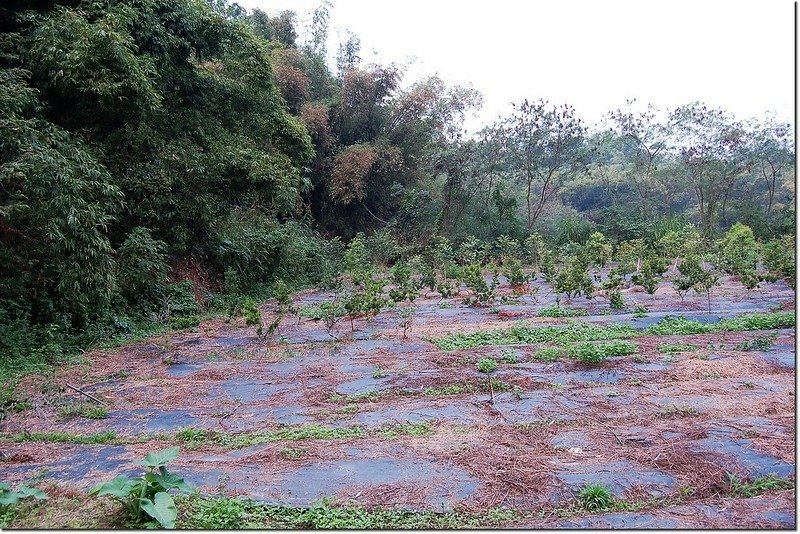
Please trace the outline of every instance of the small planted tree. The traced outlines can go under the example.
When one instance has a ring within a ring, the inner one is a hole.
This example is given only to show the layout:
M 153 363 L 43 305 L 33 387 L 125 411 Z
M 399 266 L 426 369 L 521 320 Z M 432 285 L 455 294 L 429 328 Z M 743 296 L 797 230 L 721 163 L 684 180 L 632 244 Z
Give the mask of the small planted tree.
M 453 265 L 456 255 L 449 240 L 445 237 L 438 236 L 433 239 L 432 262 L 434 271 L 441 275 L 442 279 L 446 281 L 448 277 L 448 273 Z
M 699 256 L 691 255 L 684 258 L 678 267 L 679 275 L 673 278 L 673 285 L 682 302 L 688 293 L 693 288 L 701 273 L 703 271 Z
M 674 286 L 682 301 L 689 290 L 693 290 L 697 294 L 706 294 L 709 314 L 711 310 L 711 302 L 710 300 L 711 292 L 717 284 L 719 277 L 712 272 L 704 270 L 700 258 L 693 255 L 685 257 L 679 266 L 680 275 L 673 279 Z
M 546 246 L 542 237 L 537 233 L 531 233 L 524 243 L 524 250 L 526 258 L 530 265 L 537 272 L 541 271 L 543 256 L 546 250 Z
M 624 300 L 620 291 L 620 289 L 624 282 L 623 278 L 618 271 L 613 270 L 609 273 L 609 277 L 605 283 L 603 283 L 602 288 L 607 291 L 610 307 L 613 309 L 622 309 L 624 306 Z
M 718 267 L 730 274 L 737 275 L 748 290 L 755 288 L 760 280 L 756 270 L 759 257 L 758 248 L 751 228 L 741 223 L 736 223 L 725 235 L 723 239 L 718 243 Z
M 462 270 L 462 280 L 472 292 L 473 296 L 467 299 L 466 303 L 471 304 L 476 304 L 484 306 L 494 301 L 495 293 L 493 285 L 487 284 L 483 276 L 480 264 L 475 263 L 465 266 Z
M 674 272 L 680 259 L 688 256 L 701 254 L 702 237 L 694 225 L 688 224 L 677 230 L 672 230 L 668 232 L 657 241 L 656 246 L 660 254 L 667 258 L 671 258 L 674 262 L 671 270 Z
M 344 308 L 349 317 L 351 325 L 351 331 L 354 331 L 354 318 L 369 316 L 377 314 L 387 301 L 381 295 L 383 288 L 383 284 L 380 280 L 376 280 L 371 275 L 363 280 L 363 287 L 354 288 L 350 294 L 343 300 Z
M 490 393 L 490 402 L 493 403 L 494 402 L 493 395 L 493 387 L 492 383 L 491 374 L 496 370 L 497 366 L 497 362 L 492 358 L 483 358 L 477 362 L 477 369 L 482 373 L 487 374 Z
M 582 293 L 587 298 L 591 298 L 594 292 L 594 287 L 591 279 L 588 274 L 586 259 L 581 253 L 571 256 L 567 256 L 563 265 L 556 275 L 553 284 L 554 290 L 558 293 L 565 293 L 569 302 L 575 296 Z
M 719 276 L 709 271 L 703 270 L 699 273 L 698 278 L 693 287 L 694 291 L 699 294 L 703 293 L 707 296 L 708 312 L 709 314 L 711 311 L 711 293 L 713 289 L 718 283 Z
M 634 239 L 632 240 L 624 241 L 620 243 L 617 249 L 617 258 L 621 263 L 632 264 L 628 272 L 634 271 L 639 271 L 641 268 L 641 260 L 645 255 L 646 245 L 643 239 Z
M 794 235 L 787 235 L 777 239 L 771 240 L 764 245 L 763 250 L 763 261 L 764 265 L 771 273 L 785 278 L 790 287 L 795 288 L 795 240 Z
M 604 267 L 611 258 L 612 246 L 600 232 L 594 232 L 585 243 L 584 247 L 586 252 L 587 258 L 590 264 L 600 268 Z
M 469 236 L 462 242 L 458 248 L 458 258 L 462 265 L 466 265 L 482 262 L 485 256 L 485 251 L 482 242 L 473 236 Z
M 653 255 L 648 255 L 642 263 L 640 271 L 632 276 L 633 283 L 642 286 L 649 294 L 654 296 L 660 282 L 663 274 L 666 270 L 667 266 L 667 261 L 663 258 Z
M 402 329 L 403 333 L 402 335 L 403 339 L 407 339 L 409 334 L 413 329 L 413 319 L 416 309 L 414 306 L 406 306 L 400 307 L 397 311 L 398 319 L 399 319 L 398 327 Z
M 396 287 L 390 290 L 389 297 L 394 302 L 401 302 L 405 300 L 412 302 L 416 299 L 419 289 L 412 276 L 412 272 L 410 266 L 405 262 L 399 261 L 392 267 L 392 280 Z
M 752 231 L 749 227 L 741 223 L 735 223 L 730 229 L 719 243 L 719 268 L 731 274 L 739 274 L 746 271 L 755 271 L 759 257 L 757 244 Z
M 372 265 L 369 259 L 369 255 L 365 243 L 365 238 L 363 233 L 359 232 L 350 243 L 344 255 L 344 264 L 347 272 L 351 277 L 353 284 L 358 285 L 362 285 L 367 278 L 371 278 L 372 274 Z

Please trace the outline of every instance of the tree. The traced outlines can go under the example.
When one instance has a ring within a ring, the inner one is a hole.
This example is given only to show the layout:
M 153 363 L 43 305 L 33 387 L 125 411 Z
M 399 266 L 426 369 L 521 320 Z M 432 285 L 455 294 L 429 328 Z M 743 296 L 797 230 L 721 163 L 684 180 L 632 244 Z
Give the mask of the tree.
M 718 267 L 728 273 L 741 276 L 750 273 L 755 273 L 759 257 L 758 247 L 751 229 L 747 226 L 737 222 L 733 227 L 731 227 L 719 244 L 719 263 Z
M 330 0 L 323 0 L 319 6 L 313 11 L 312 16 L 309 26 L 309 38 L 305 46 L 308 54 L 318 56 L 325 58 L 327 54 L 327 45 L 330 15 L 333 5 Z
M 591 298 L 594 291 L 594 287 L 591 279 L 588 274 L 587 269 L 588 266 L 586 257 L 580 252 L 566 257 L 561 267 L 556 274 L 553 283 L 553 288 L 556 293 L 565 293 L 569 302 L 576 295 L 583 293 L 586 298 Z
M 624 111 L 620 109 L 608 114 L 614 126 L 613 131 L 624 143 L 625 156 L 624 175 L 634 187 L 637 194 L 635 205 L 645 219 L 653 217 L 658 203 L 666 200 L 667 208 L 671 204 L 670 199 L 671 183 L 661 177 L 660 168 L 667 162 L 670 136 L 670 131 L 667 125 L 657 120 L 658 109 L 649 104 L 644 111 L 635 114 L 630 108 L 635 101 L 628 101 L 629 109 Z
M 786 235 L 781 238 L 777 238 L 770 241 L 764 245 L 763 254 L 763 261 L 765 266 L 768 270 L 781 276 L 785 277 L 790 287 L 795 288 L 796 261 L 795 256 L 795 242 L 794 235 Z
M 575 116 L 574 108 L 566 105 L 551 108 L 544 100 L 531 103 L 526 100 L 521 104 L 514 106 L 514 114 L 502 123 L 500 131 L 505 144 L 507 164 L 516 172 L 525 189 L 526 209 L 526 227 L 529 232 L 547 204 L 558 192 L 564 174 L 582 169 L 583 161 L 581 147 L 585 129 L 580 119 Z
M 766 188 L 766 200 L 763 204 L 763 218 L 769 228 L 773 219 L 773 211 L 784 177 L 792 172 L 794 157 L 792 145 L 792 130 L 790 124 L 779 122 L 770 117 L 762 122 L 752 121 L 749 125 L 749 133 L 746 150 L 759 181 Z
M 709 239 L 713 237 L 720 216 L 724 220 L 726 213 L 726 205 L 729 194 L 737 180 L 747 168 L 749 161 L 744 150 L 746 140 L 743 125 L 721 110 L 709 108 L 699 102 L 678 108 L 672 112 L 670 119 L 675 131 L 675 140 L 678 159 L 682 163 L 687 182 L 694 192 L 704 238 Z
M 601 232 L 594 232 L 586 242 L 585 247 L 590 263 L 601 268 L 607 264 L 611 257 L 612 247 L 605 238 Z
M 645 288 L 648 294 L 654 295 L 658 288 L 661 278 L 667 267 L 667 262 L 665 259 L 653 254 L 649 254 L 642 263 L 640 271 L 632 276 L 632 282 Z
M 361 61 L 360 53 L 361 49 L 361 40 L 349 31 L 347 39 L 340 43 L 337 58 L 337 68 L 340 78 L 344 78 L 348 72 L 358 67 Z
M 289 10 L 285 10 L 269 21 L 271 30 L 271 37 L 282 44 L 287 47 L 296 47 L 296 43 L 297 35 L 295 27 L 296 12 Z
M 42 104 L 27 83 L 29 73 L 19 70 L 7 70 L 2 73 L 0 99 L 0 247 L 0 298 L 3 310 L 10 304 L 31 314 L 33 319 L 45 322 L 56 321 L 59 314 L 64 314 L 74 323 L 80 325 L 106 311 L 116 290 L 113 251 L 106 232 L 121 208 L 122 194 L 113 184 L 111 175 L 85 145 L 61 128 L 41 118 Z

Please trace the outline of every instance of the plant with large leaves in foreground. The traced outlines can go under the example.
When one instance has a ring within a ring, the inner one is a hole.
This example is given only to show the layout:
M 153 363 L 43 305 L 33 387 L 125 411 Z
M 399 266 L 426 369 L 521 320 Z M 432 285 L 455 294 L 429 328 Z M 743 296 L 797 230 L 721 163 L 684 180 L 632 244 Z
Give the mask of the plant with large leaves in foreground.
M 98 485 L 91 490 L 90 494 L 100 496 L 107 495 L 120 502 L 124 505 L 132 521 L 139 525 L 156 526 L 156 521 L 161 527 L 169 529 L 174 528 L 178 510 L 169 491 L 189 492 L 190 488 L 181 477 L 168 471 L 164 465 L 178 457 L 180 447 L 173 447 L 161 451 L 150 453 L 137 464 L 147 468 L 149 471 L 138 477 L 132 479 L 122 474 L 110 481 Z
M 18 485 L 14 491 L 9 483 L 0 483 L 0 513 L 8 511 L 11 507 L 15 505 L 21 500 L 27 498 L 33 498 L 39 500 L 45 500 L 49 498 L 43 491 L 23 484 Z

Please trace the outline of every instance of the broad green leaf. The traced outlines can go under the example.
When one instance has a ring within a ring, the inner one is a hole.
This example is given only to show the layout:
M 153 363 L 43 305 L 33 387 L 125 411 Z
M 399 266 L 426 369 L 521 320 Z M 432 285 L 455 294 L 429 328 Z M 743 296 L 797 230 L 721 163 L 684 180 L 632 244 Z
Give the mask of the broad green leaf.
M 141 509 L 156 520 L 165 528 L 170 529 L 174 528 L 176 517 L 177 519 L 177 509 L 171 496 L 164 492 L 160 492 L 154 495 L 154 501 L 144 498 L 140 499 L 140 503 Z
M 171 489 L 177 489 L 182 492 L 187 492 L 191 491 L 191 487 L 185 482 L 183 478 L 173 473 L 171 473 L 163 466 L 159 468 L 159 473 L 155 475 L 155 481 L 162 486 L 165 491 Z
M 144 459 L 136 464 L 151 468 L 158 468 L 177 458 L 180 451 L 180 447 L 176 446 L 160 451 L 148 453 Z
M 26 485 L 21 485 L 17 487 L 17 492 L 23 497 L 32 497 L 38 500 L 47 500 L 48 498 L 47 494 L 40 490 Z
M 10 484 L 0 482 L 0 491 L 9 491 L 11 487 Z
M 90 492 L 90 494 L 99 496 L 106 495 L 110 495 L 121 498 L 128 497 L 133 490 L 138 486 L 138 483 L 123 475 L 119 475 L 119 476 L 110 481 L 95 486 Z
M 6 506 L 15 504 L 20 501 L 21 496 L 19 493 L 12 491 L 6 492 L 0 495 L 0 506 Z

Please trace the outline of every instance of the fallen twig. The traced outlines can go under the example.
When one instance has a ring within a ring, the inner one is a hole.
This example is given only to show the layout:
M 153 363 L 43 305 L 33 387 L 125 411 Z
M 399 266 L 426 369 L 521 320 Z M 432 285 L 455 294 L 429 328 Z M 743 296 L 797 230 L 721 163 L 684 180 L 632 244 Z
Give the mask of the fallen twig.
M 242 405 L 240 402 L 231 412 L 227 413 L 220 418 L 219 423 L 224 429 L 225 427 L 223 421 L 227 418 L 233 415 Z
M 80 389 L 67 383 L 66 382 L 66 386 L 82 395 L 83 395 L 96 402 L 102 405 L 106 406 L 108 404 L 107 403 Z

